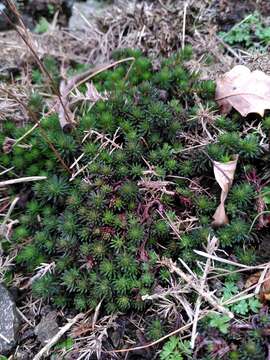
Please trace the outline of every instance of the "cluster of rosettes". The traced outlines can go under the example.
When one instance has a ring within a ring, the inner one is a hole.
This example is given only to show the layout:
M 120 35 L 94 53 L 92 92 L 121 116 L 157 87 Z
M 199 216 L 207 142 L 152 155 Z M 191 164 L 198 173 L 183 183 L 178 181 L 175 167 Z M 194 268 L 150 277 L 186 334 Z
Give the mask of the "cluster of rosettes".
M 168 283 L 169 273 L 157 265 L 157 259 L 163 255 L 174 258 L 181 256 L 187 263 L 196 260 L 193 250 L 207 240 L 209 233 L 214 233 L 210 226 L 213 213 L 218 202 L 219 190 L 213 179 L 212 164 L 208 157 L 221 161 L 228 160 L 235 153 L 240 154 L 241 167 L 227 200 L 227 214 L 233 218 L 230 224 L 216 231 L 223 247 L 240 247 L 247 238 L 248 231 L 254 215 L 254 187 L 245 179 L 245 171 L 253 168 L 255 162 L 260 161 L 262 155 L 257 134 L 250 134 L 243 137 L 241 133 L 242 123 L 236 115 L 229 118 L 217 117 L 215 125 L 220 131 L 215 143 L 207 146 L 203 152 L 198 149 L 187 153 L 182 151 L 187 146 L 184 134 L 202 132 L 200 123 L 195 121 L 198 110 L 198 98 L 208 107 L 213 107 L 214 84 L 210 81 L 199 81 L 197 75 L 189 71 L 185 64 L 192 56 L 191 48 L 187 47 L 171 58 L 164 60 L 159 71 L 154 71 L 150 60 L 137 51 L 126 50 L 115 53 L 115 60 L 127 56 L 134 56 L 136 60 L 125 78 L 130 65 L 124 64 L 98 75 L 95 79 L 95 85 L 99 92 L 106 90 L 110 93 L 110 100 L 97 102 L 90 111 L 84 106 L 77 109 L 78 126 L 69 134 L 63 133 L 56 114 L 41 119 L 41 127 L 68 167 L 84 152 L 79 166 L 87 165 L 87 182 L 79 175 L 72 181 L 44 138 L 38 127 L 24 141 L 32 147 L 15 146 L 10 154 L 0 153 L 1 166 L 14 168 L 9 173 L 10 177 L 45 175 L 47 180 L 35 183 L 32 187 L 14 186 L 9 189 L 11 196 L 20 193 L 24 199 L 17 209 L 19 224 L 14 230 L 11 243 L 3 244 L 5 251 L 15 246 L 18 250 L 16 272 L 32 273 L 42 263 L 55 263 L 54 270 L 33 283 L 33 294 L 49 299 L 57 306 L 74 306 L 79 310 L 93 308 L 102 300 L 108 312 L 125 311 L 131 308 L 140 309 L 145 305 L 141 297 L 151 292 L 154 286 Z M 154 169 L 151 180 L 165 180 L 170 175 L 180 175 L 182 179 L 175 179 L 175 197 L 163 193 L 159 200 L 164 209 L 170 213 L 172 218 L 186 209 L 200 220 L 197 228 L 175 239 L 167 222 L 153 209 L 149 213 L 149 218 L 143 219 L 139 210 L 146 202 L 145 196 L 138 186 L 144 171 L 149 169 L 147 163 Z M 119 147 L 113 149 L 100 146 L 99 141 L 94 137 L 82 142 L 85 132 L 91 129 L 112 138 L 117 130 Z M 189 180 L 196 177 L 207 179 L 213 191 L 210 196 L 193 194 Z M 3 124 L 3 136 L 18 138 L 31 128 L 32 123 L 18 129 L 10 119 Z M 41 96 L 34 93 L 29 100 L 29 106 L 39 117 L 46 106 Z M 55 81 L 59 81 L 56 62 L 50 59 L 45 62 Z M 33 82 L 43 84 L 42 76 L 37 70 L 33 72 Z M 251 255 L 244 257 L 243 252 L 239 251 L 243 261 L 249 262 Z M 153 333 L 159 332 L 159 324 L 153 324 Z M 264 128 L 269 129 L 269 120 L 265 119 Z M 80 91 L 85 91 L 85 85 L 80 85 Z

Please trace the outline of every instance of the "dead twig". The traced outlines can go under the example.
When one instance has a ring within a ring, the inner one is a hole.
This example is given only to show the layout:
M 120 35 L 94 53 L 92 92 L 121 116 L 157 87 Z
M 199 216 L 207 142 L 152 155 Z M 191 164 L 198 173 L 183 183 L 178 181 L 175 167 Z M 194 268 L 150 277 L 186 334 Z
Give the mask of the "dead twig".
M 27 182 L 38 181 L 47 179 L 47 177 L 45 176 L 33 176 L 29 177 L 24 177 L 16 179 L 1 181 L 0 184 L 0 188 L 8 185 L 19 184 L 17 183 Z
M 168 268 L 170 272 L 174 272 L 177 274 L 187 283 L 207 302 L 214 308 L 212 309 L 216 309 L 223 314 L 224 314 L 230 318 L 234 318 L 234 314 L 222 306 L 220 302 L 216 299 L 213 296 L 213 295 L 208 292 L 207 292 L 198 285 L 197 280 L 189 276 L 185 273 L 178 267 L 176 265 L 171 259 L 166 259 L 166 258 L 162 260 L 161 259 L 160 264 L 165 266 L 168 267 Z
M 88 138 L 94 135 L 97 138 L 93 141 L 96 142 L 100 142 L 101 144 L 98 149 L 96 155 L 88 162 L 83 166 L 80 168 L 78 164 L 80 160 L 84 157 L 85 153 L 82 153 L 73 163 L 70 167 L 70 169 L 72 169 L 76 166 L 78 171 L 74 172 L 69 180 L 69 181 L 73 181 L 77 176 L 85 171 L 89 166 L 92 163 L 97 159 L 101 152 L 104 148 L 108 148 L 110 149 L 109 153 L 112 154 L 112 152 L 116 149 L 122 149 L 122 144 L 117 144 L 116 141 L 119 136 L 118 134 L 119 130 L 119 127 L 115 132 L 112 139 L 111 140 L 107 134 L 100 133 L 94 130 L 86 131 L 86 134 L 82 140 L 82 144 Z
M 186 1 L 184 5 L 183 18 L 182 34 L 182 50 L 184 49 L 185 45 L 185 41 L 186 25 L 186 17 L 188 4 Z
M 191 343 L 191 349 L 194 349 L 196 339 L 197 335 L 197 327 L 202 299 L 202 295 L 199 295 L 196 301 L 193 322 L 191 338 L 190 345 Z M 207 258 L 205 265 L 203 274 L 201 278 L 200 279 L 200 292 L 201 290 L 202 292 L 205 287 L 208 273 L 209 273 L 211 263 L 211 259 Z M 211 238 L 209 234 L 208 238 L 207 249 L 207 253 L 212 254 L 217 248 L 218 243 L 218 239 L 215 237 Z
M 43 358 L 43 356 L 49 355 L 48 354 L 50 350 L 59 340 L 75 323 L 84 317 L 84 314 L 81 314 L 81 313 L 77 315 L 72 319 L 65 325 L 64 325 L 56 335 L 34 356 L 33 360 L 39 360 Z
M 131 348 L 114 350 L 112 351 L 106 351 L 106 353 L 122 353 L 139 350 L 145 349 L 149 347 L 152 347 L 160 343 L 174 335 L 178 334 L 187 330 L 192 326 L 193 322 L 193 320 L 185 325 L 169 333 L 157 340 L 150 343 L 144 345 Z M 208 312 L 199 317 L 199 320 L 206 316 Z

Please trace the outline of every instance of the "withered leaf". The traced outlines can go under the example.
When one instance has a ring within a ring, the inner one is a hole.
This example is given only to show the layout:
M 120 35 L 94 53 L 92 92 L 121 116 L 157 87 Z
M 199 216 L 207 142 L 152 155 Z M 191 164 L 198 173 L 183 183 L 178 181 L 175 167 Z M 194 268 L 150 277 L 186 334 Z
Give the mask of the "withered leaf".
M 236 155 L 234 160 L 224 163 L 219 162 L 215 161 L 213 163 L 215 179 L 221 188 L 222 189 L 220 199 L 220 203 L 215 212 L 213 216 L 213 220 L 212 225 L 215 227 L 224 226 L 222 225 L 228 224 L 229 221 L 225 211 L 225 201 L 227 197 L 228 193 L 233 181 L 236 168 L 238 159 L 238 155 Z
M 254 273 L 250 275 L 246 281 L 244 286 L 245 288 L 246 289 L 258 283 L 259 280 L 261 275 L 261 271 Z
M 260 295 L 261 301 L 265 302 L 270 300 L 270 270 L 269 268 L 265 275 L 265 279 L 266 279 L 263 284 L 261 288 Z
M 265 281 L 262 284 L 260 288 L 259 297 L 261 301 L 261 302 L 265 303 L 265 302 L 270 300 L 270 270 L 268 269 L 264 275 L 262 271 L 260 271 L 250 275 L 248 279 L 247 279 L 245 283 L 245 287 L 246 289 L 259 283 L 259 281 L 264 280 L 260 278 L 263 276 Z
M 229 113 L 233 107 L 235 109 L 244 117 L 251 113 L 257 113 L 263 116 L 266 109 L 270 109 L 270 77 L 263 72 L 258 70 L 251 72 L 246 66 L 240 65 L 236 65 L 233 69 L 226 73 L 216 81 L 216 93 L 215 98 L 221 108 L 221 113 Z

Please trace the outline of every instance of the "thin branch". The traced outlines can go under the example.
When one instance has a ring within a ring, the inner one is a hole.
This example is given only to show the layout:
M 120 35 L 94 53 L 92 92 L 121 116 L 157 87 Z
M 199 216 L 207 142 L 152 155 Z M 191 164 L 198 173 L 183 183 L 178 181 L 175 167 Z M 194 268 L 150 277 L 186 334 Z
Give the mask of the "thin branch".
M 185 41 L 186 25 L 186 17 L 188 4 L 189 3 L 185 2 L 184 7 L 183 16 L 183 20 L 182 35 L 182 50 L 184 49 L 185 45 Z
M 45 176 L 32 176 L 30 177 L 24 177 L 16 179 L 1 181 L 0 183 L 0 187 L 3 187 L 7 185 L 11 185 L 20 183 L 24 182 L 28 182 L 44 180 L 48 178 Z
M 81 314 L 81 313 L 77 315 L 64 326 L 63 326 L 57 334 L 34 356 L 33 360 L 38 360 L 42 359 L 42 357 L 47 355 L 52 347 L 56 344 L 59 340 L 75 323 L 84 317 L 84 314 Z
M 188 329 L 192 326 L 193 322 L 193 320 L 185 325 L 173 331 L 157 340 L 150 343 L 144 345 L 131 348 L 115 350 L 110 351 L 106 351 L 106 353 L 122 353 L 139 350 L 146 349 L 146 348 L 154 346 L 167 339 L 174 335 L 178 334 Z M 208 312 L 199 317 L 199 319 L 201 319 L 205 317 L 208 313 Z
M 161 264 L 166 266 L 169 268 L 170 272 L 174 272 L 177 274 L 187 283 L 200 295 L 215 309 L 216 309 L 220 312 L 226 315 L 230 318 L 234 318 L 234 314 L 225 308 L 215 299 L 214 299 L 212 295 L 204 290 L 203 290 L 194 282 L 194 278 L 193 280 L 179 268 L 175 265 L 171 259 L 164 259 L 160 261 Z
M 193 320 L 194 320 L 192 329 L 191 342 L 191 349 L 194 349 L 197 335 L 197 327 L 202 300 L 202 296 L 201 295 L 197 298 L 195 306 L 194 316 Z M 203 274 L 200 280 L 200 289 L 202 292 L 204 288 L 206 283 L 208 272 L 209 274 L 211 263 L 211 259 L 207 257 Z M 218 239 L 215 237 L 210 238 L 210 235 L 208 236 L 207 253 L 212 254 L 217 248 L 218 243 Z

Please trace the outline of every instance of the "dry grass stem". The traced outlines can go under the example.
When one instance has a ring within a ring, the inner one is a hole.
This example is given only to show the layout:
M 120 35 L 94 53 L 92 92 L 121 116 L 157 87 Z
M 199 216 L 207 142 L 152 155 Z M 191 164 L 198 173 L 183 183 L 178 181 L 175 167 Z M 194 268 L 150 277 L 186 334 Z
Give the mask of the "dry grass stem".
M 186 17 L 188 4 L 186 1 L 184 4 L 183 19 L 182 35 L 182 49 L 184 49 L 185 45 L 185 41 L 186 25 Z
M 191 349 L 194 349 L 197 335 L 197 327 L 202 300 L 202 296 L 201 295 L 197 297 L 197 298 L 195 306 L 192 330 L 191 339 Z M 210 270 L 211 263 L 211 259 L 207 258 L 204 269 L 203 274 L 199 280 L 200 282 L 200 292 L 201 290 L 202 292 L 205 287 L 207 279 L 208 274 Z M 206 248 L 207 253 L 212 254 L 217 250 L 218 244 L 218 239 L 215 237 L 210 238 L 210 234 L 208 237 L 207 250 Z
M 119 127 L 115 132 L 112 139 L 109 138 L 109 135 L 100 133 L 99 132 L 95 130 L 85 131 L 86 134 L 82 140 L 82 144 L 83 143 L 88 139 L 94 136 L 95 138 L 94 142 L 99 142 L 100 144 L 99 148 L 96 155 L 91 159 L 88 163 L 81 167 L 79 167 L 79 161 L 84 157 L 85 153 L 83 153 L 71 164 L 70 169 L 73 169 L 76 165 L 77 171 L 73 173 L 69 181 L 73 181 L 78 175 L 86 171 L 90 164 L 92 164 L 98 157 L 103 149 L 107 148 L 108 149 L 110 154 L 116 149 L 122 149 L 123 145 L 121 143 L 120 145 L 116 143 L 116 141 L 119 137 L 118 133 L 119 131 Z M 86 176 L 87 178 L 87 173 Z
M 19 197 L 16 197 L 12 202 L 10 206 L 6 215 L 5 215 L 3 220 L 1 224 L 0 225 L 0 236 L 2 236 L 8 241 L 9 241 L 9 237 L 13 225 L 18 222 L 17 220 L 13 221 L 10 218 L 10 216 L 15 206 L 19 199 Z M 0 241 L 0 255 L 2 254 L 2 250 L 1 243 Z
M 198 281 L 195 282 L 193 278 L 185 273 L 178 267 L 176 265 L 171 259 L 164 259 L 160 261 L 160 264 L 165 266 L 168 267 L 169 271 L 175 273 L 181 277 L 184 281 L 190 285 L 190 287 L 194 289 L 204 300 L 210 304 L 212 308 L 217 310 L 223 314 L 233 319 L 234 315 L 234 314 L 224 307 L 213 294 L 203 289 L 203 291 L 201 288 L 199 283 L 198 285 Z
M 106 352 L 103 348 L 103 342 L 108 336 L 108 329 L 118 327 L 115 321 L 118 315 L 109 316 L 105 316 L 97 321 L 97 317 L 99 312 L 99 304 L 96 311 L 92 320 L 86 319 L 83 324 L 79 324 L 77 328 L 73 333 L 73 337 L 75 341 L 79 348 L 79 357 L 77 350 L 75 350 L 77 358 L 77 360 L 83 360 L 91 359 L 92 354 L 95 354 L 96 358 L 100 360 L 102 352 Z M 76 332 L 78 334 L 90 333 L 90 335 L 84 336 L 76 336 Z
M 71 327 L 77 323 L 78 321 L 84 317 L 84 314 L 81 314 L 81 313 L 77 315 L 72 319 L 65 325 L 64 325 L 56 335 L 34 356 L 33 360 L 39 360 L 48 355 L 50 350 L 61 338 L 65 333 L 69 331 Z
M 20 183 L 36 181 L 39 181 L 47 179 L 47 177 L 45 176 L 31 176 L 29 177 L 24 177 L 16 179 L 7 180 L 3 181 L 0 181 L 0 188 L 3 187 L 8 186 L 6 185 L 11 185 Z
M 238 263 L 237 263 L 233 261 L 222 258 L 215 255 L 209 254 L 205 252 L 197 250 L 194 250 L 195 253 L 201 256 L 203 256 L 209 258 L 213 260 L 219 261 L 226 264 L 235 266 L 247 269 L 248 270 L 252 268 L 258 268 L 257 266 L 253 267 L 250 267 L 250 266 Z

